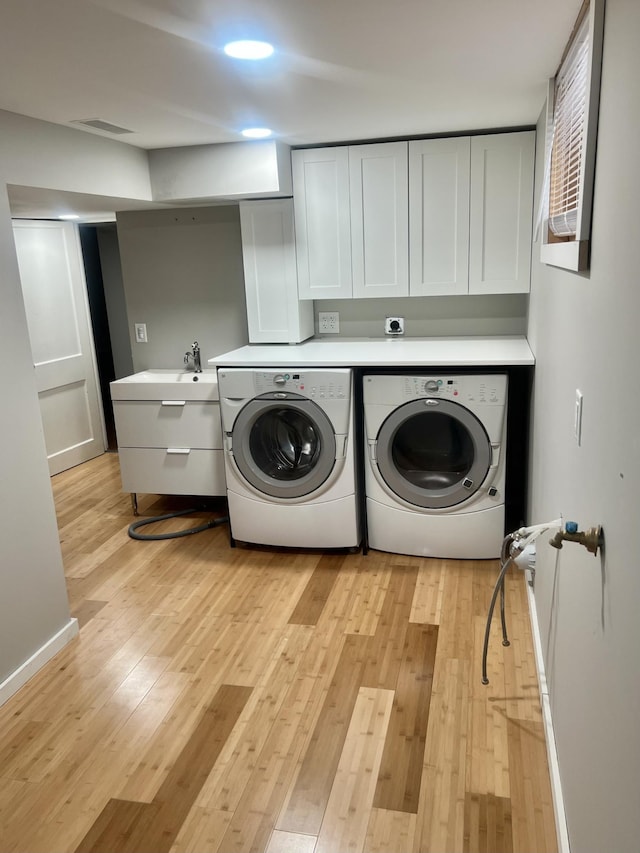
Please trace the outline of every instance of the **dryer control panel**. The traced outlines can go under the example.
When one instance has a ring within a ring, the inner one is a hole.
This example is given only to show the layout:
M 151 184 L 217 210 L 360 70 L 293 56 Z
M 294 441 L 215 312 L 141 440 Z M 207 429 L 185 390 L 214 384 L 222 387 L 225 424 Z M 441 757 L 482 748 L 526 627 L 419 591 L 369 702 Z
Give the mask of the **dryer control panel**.
M 326 400 L 330 399 L 343 400 L 349 398 L 350 386 L 350 370 L 342 374 L 337 371 L 301 371 L 290 369 L 279 371 L 254 371 L 254 378 L 255 390 L 257 394 L 263 394 L 275 391 L 281 391 L 295 393 L 311 399 Z
M 476 403 L 483 404 L 504 405 L 506 398 L 506 376 L 497 374 L 495 375 L 419 376 L 407 376 L 401 377 L 403 388 L 403 396 L 405 400 L 427 397 L 445 398 L 464 404 L 471 404 Z

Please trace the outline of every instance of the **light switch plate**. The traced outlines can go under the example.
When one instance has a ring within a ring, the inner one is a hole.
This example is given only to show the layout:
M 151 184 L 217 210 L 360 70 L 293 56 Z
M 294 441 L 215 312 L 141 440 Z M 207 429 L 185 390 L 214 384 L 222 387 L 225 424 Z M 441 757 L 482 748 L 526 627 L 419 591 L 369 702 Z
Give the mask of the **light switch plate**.
M 135 338 L 137 343 L 144 343 L 148 342 L 146 324 L 144 323 L 134 323 L 135 334 Z
M 576 389 L 575 396 L 574 428 L 575 437 L 577 445 L 581 447 L 582 414 L 583 412 L 583 393 L 578 389 Z

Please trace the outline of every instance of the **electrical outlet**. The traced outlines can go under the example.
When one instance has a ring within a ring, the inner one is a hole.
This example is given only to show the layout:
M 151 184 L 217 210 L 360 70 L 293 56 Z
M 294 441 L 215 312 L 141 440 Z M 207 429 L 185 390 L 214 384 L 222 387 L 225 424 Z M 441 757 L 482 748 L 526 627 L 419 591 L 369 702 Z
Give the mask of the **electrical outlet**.
M 385 334 L 390 335 L 404 335 L 404 317 L 387 317 L 385 320 Z
M 146 323 L 134 323 L 135 335 L 135 339 L 137 343 L 144 343 L 148 342 Z
M 318 330 L 320 334 L 324 334 L 339 333 L 339 312 L 318 312 Z

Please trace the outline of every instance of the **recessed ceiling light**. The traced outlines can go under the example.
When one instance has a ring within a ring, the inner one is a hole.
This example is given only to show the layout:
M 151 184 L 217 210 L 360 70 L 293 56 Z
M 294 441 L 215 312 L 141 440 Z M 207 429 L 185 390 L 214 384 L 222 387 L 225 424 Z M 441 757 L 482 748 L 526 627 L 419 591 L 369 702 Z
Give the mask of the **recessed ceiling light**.
M 75 214 L 63 214 L 58 216 L 58 218 L 62 220 L 76 220 L 80 218 L 79 215 Z
M 269 57 L 273 54 L 274 50 L 273 46 L 267 42 L 251 40 L 240 40 L 227 43 L 224 47 L 224 52 L 230 57 L 248 60 L 256 60 L 265 59 Z
M 269 137 L 272 133 L 271 129 L 267 128 L 248 128 L 241 131 L 241 134 L 245 137 L 252 139 L 261 139 Z

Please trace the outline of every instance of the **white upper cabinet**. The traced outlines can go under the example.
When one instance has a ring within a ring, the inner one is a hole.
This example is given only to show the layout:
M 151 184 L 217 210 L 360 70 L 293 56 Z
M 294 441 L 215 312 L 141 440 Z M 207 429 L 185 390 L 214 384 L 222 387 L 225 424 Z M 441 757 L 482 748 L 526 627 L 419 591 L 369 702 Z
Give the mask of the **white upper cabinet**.
M 299 298 L 303 300 L 348 298 L 472 294 L 524 293 L 529 291 L 532 226 L 535 131 L 296 150 L 292 154 Z
M 349 166 L 353 284 L 353 296 L 357 298 L 405 296 L 409 294 L 408 279 L 408 147 L 406 141 L 353 146 L 349 147 Z
M 240 213 L 249 341 L 253 343 L 298 343 L 313 335 L 313 305 L 309 302 L 300 302 L 298 297 L 296 269 L 293 206 L 291 199 L 240 202 Z
M 408 159 L 406 142 L 296 150 L 292 152 L 298 281 L 300 299 L 325 299 L 398 296 L 408 295 Z
M 529 292 L 533 209 L 533 184 L 535 131 L 471 137 L 471 176 L 469 274 L 469 294 L 520 293 Z
M 410 296 L 464 294 L 468 292 L 469 268 L 470 137 L 455 137 L 414 141 L 409 142 L 409 213 L 410 235 L 409 247 L 410 277 Z
M 349 156 L 347 147 L 293 150 L 292 165 L 294 187 L 296 244 L 299 295 L 301 299 L 352 298 L 352 276 L 349 185 Z

